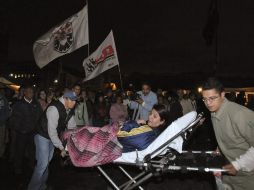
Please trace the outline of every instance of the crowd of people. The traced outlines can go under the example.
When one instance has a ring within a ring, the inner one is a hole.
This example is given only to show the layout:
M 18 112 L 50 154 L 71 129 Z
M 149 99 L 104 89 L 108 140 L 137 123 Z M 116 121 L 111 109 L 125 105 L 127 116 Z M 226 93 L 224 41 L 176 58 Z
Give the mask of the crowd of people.
M 192 90 L 187 92 L 182 89 L 171 90 L 164 93 L 160 90 L 153 92 L 149 83 L 143 82 L 140 91 L 113 91 L 109 88 L 95 91 L 90 89 L 82 88 L 81 84 L 75 84 L 70 88 L 65 88 L 61 91 L 56 91 L 40 89 L 36 91 L 32 86 L 25 86 L 20 88 L 18 93 L 13 96 L 6 94 L 1 89 L 0 98 L 0 157 L 8 155 L 10 161 L 13 165 L 14 174 L 21 175 L 24 169 L 24 162 L 28 162 L 28 164 L 34 171 L 28 189 L 45 189 L 48 175 L 48 166 L 54 154 L 54 148 L 59 149 L 60 155 L 64 157 L 67 154 L 59 134 L 67 128 L 69 129 L 86 126 L 102 127 L 108 124 L 115 123 L 122 124 L 130 119 L 136 120 L 139 125 L 147 124 L 152 126 L 154 121 L 159 126 L 166 121 L 167 126 L 173 121 L 191 111 L 204 112 L 211 111 L 211 119 L 218 144 L 218 149 L 231 163 L 225 167 L 233 177 L 225 177 L 225 181 L 236 189 L 247 188 L 252 189 L 254 186 L 249 179 L 253 176 L 253 158 L 254 120 L 253 113 L 250 109 L 254 110 L 252 98 L 247 105 L 244 93 L 240 93 L 237 97 L 234 93 L 225 93 L 221 83 L 215 79 L 210 79 L 204 84 L 202 94 L 196 93 Z M 165 117 L 158 114 L 159 110 L 167 111 L 167 116 Z M 155 118 L 160 116 L 164 120 L 162 121 Z M 243 180 L 248 185 L 242 185 Z M 210 119 L 210 114 L 207 114 L 208 120 Z M 239 114 L 237 110 L 243 110 Z M 149 115 L 153 116 L 152 121 Z

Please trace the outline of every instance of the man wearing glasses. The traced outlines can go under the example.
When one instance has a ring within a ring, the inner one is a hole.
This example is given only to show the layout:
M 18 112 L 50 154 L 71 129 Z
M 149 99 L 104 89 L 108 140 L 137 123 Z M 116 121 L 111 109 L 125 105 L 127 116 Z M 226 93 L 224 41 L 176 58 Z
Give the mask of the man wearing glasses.
M 211 113 L 211 117 L 214 129 L 220 152 L 230 161 L 230 164 L 223 166 L 224 169 L 228 170 L 228 175 L 223 175 L 222 178 L 223 183 L 227 184 L 235 190 L 254 190 L 254 112 L 250 110 L 245 107 L 230 101 L 225 98 L 225 93 L 222 84 L 215 78 L 209 78 L 203 85 L 203 89 L 202 93 L 204 102 L 206 106 Z

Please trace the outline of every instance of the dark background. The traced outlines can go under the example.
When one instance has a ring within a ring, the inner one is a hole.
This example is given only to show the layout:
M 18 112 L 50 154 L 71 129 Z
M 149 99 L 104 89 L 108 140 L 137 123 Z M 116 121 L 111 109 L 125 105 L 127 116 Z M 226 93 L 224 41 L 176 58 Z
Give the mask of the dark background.
M 89 46 L 90 52 L 94 51 L 106 37 L 111 29 L 113 30 L 122 74 L 127 78 L 138 78 L 137 75 L 144 77 L 151 77 L 165 85 L 183 84 L 194 82 L 197 83 L 207 77 L 214 75 L 220 77 L 227 86 L 253 86 L 254 38 L 254 1 L 250 0 L 243 1 L 229 0 L 172 0 L 168 1 L 162 0 L 141 0 L 137 1 L 131 0 L 110 0 L 104 1 L 94 0 L 89 2 L 89 34 L 90 42 Z M 63 69 L 80 77 L 84 77 L 82 62 L 87 55 L 87 46 L 52 62 L 40 71 L 33 60 L 32 45 L 35 40 L 54 26 L 80 10 L 87 2 L 79 0 L 68 1 L 64 0 L 10 0 L 1 3 L 1 58 L 1 73 L 8 73 L 14 70 L 28 70 L 40 73 L 44 70 L 57 70 L 60 61 L 63 65 Z M 117 75 L 117 68 L 110 72 Z

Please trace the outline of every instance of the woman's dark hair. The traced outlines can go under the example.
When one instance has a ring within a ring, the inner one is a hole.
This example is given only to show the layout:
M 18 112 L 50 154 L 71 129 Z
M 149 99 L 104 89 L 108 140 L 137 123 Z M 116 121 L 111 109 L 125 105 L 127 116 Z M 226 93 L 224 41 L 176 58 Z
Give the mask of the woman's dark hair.
M 40 99 L 40 96 L 41 92 L 45 92 L 46 99 L 47 97 L 47 93 L 45 89 L 40 89 L 38 92 L 37 90 L 36 99 Z
M 165 106 L 161 104 L 155 104 L 153 107 L 153 109 L 157 111 L 160 117 L 161 122 L 162 121 L 164 120 L 164 123 L 160 126 L 157 128 L 162 131 L 163 131 L 165 127 L 167 127 L 169 124 L 169 113 Z
M 172 98 L 171 99 L 170 103 L 173 102 L 179 101 L 179 97 L 176 92 L 172 91 L 169 91 L 168 93 L 168 97 Z
M 102 97 L 103 97 L 103 102 L 101 103 L 106 103 L 104 98 L 104 94 L 102 92 L 98 92 L 95 96 L 95 104 L 99 104 L 100 103 L 99 98 Z

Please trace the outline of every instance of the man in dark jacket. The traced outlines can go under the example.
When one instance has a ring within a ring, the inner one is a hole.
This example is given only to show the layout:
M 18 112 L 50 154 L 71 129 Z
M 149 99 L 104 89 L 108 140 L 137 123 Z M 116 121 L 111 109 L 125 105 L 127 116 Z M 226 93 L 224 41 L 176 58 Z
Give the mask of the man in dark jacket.
M 15 151 L 14 156 L 15 154 L 14 163 L 14 172 L 17 174 L 22 174 L 23 160 L 26 152 L 28 155 L 29 162 L 28 165 L 33 166 L 34 162 L 35 162 L 34 153 L 34 142 L 33 140 L 35 132 L 36 125 L 39 118 L 42 113 L 42 109 L 37 101 L 33 99 L 34 97 L 34 92 L 32 87 L 30 86 L 26 86 L 24 92 L 24 98 L 14 104 L 11 119 L 11 125 L 15 131 Z
M 0 158 L 2 157 L 5 151 L 5 137 L 6 131 L 5 133 L 6 129 L 6 122 L 10 114 L 9 104 L 2 91 L 0 91 Z

